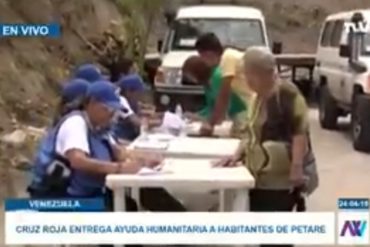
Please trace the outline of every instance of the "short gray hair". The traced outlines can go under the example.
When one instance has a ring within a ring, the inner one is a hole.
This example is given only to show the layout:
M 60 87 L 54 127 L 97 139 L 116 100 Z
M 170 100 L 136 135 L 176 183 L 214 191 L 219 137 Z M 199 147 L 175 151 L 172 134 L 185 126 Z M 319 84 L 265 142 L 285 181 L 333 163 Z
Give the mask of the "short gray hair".
M 266 70 L 274 70 L 276 67 L 276 60 L 274 56 L 271 51 L 267 48 L 263 47 L 253 46 L 247 49 L 244 54 L 243 60 L 245 68 L 254 68 Z

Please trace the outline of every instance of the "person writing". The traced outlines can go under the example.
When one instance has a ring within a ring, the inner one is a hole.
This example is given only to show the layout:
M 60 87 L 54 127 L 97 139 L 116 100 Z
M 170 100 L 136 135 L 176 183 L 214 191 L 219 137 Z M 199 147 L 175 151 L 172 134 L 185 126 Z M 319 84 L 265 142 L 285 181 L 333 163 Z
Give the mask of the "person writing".
M 244 72 L 249 85 L 256 94 L 252 97 L 248 115 L 247 129 L 245 139 L 241 144 L 239 149 L 233 157 L 226 158 L 217 164 L 223 166 L 234 166 L 240 161 L 244 163 L 256 180 L 256 188 L 250 191 L 250 210 L 259 212 L 292 211 L 295 205 L 296 193 L 305 189 L 304 159 L 309 147 L 307 110 L 306 101 L 294 84 L 280 80 L 276 72 L 276 62 L 272 52 L 259 47 L 250 47 L 244 54 Z M 289 245 L 264 245 L 268 246 L 291 246 Z
M 105 131 L 110 123 L 114 113 L 122 108 L 116 89 L 111 83 L 104 81 L 99 81 L 89 85 L 86 95 L 86 102 L 81 110 L 73 111 L 64 116 L 48 131 L 45 143 L 50 145 L 42 145 L 36 156 L 35 167 L 33 174 L 33 180 L 31 186 L 31 196 L 40 197 L 95 197 L 108 196 L 105 186 L 105 176 L 109 174 L 123 173 L 132 174 L 136 173 L 140 170 L 142 166 L 155 166 L 161 161 L 149 158 L 147 160 L 122 157 L 116 144 L 109 132 Z
M 205 33 L 198 38 L 195 46 L 201 58 L 212 68 L 216 68 L 215 72 L 218 77 L 221 77 L 220 87 L 217 95 L 210 119 L 202 128 L 203 133 L 212 133 L 214 126 L 223 121 L 226 115 L 232 93 L 233 92 L 243 100 L 244 104 L 248 105 L 248 100 L 252 94 L 249 88 L 245 82 L 244 74 L 242 68 L 243 60 L 242 62 L 243 53 L 231 48 L 224 49 L 220 41 L 214 33 Z M 219 71 L 217 69 L 219 65 Z

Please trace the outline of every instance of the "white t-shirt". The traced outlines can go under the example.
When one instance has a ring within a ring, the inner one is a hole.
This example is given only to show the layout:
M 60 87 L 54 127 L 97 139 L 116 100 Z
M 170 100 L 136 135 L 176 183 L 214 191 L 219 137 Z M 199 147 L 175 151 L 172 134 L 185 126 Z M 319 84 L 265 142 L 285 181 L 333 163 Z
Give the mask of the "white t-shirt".
M 127 109 L 127 112 L 122 112 L 124 111 L 119 112 L 119 116 L 123 118 L 126 118 L 134 114 L 133 110 L 132 109 L 129 104 L 129 103 L 125 97 L 121 96 L 120 97 L 120 101 L 122 106 L 126 109 Z
M 65 156 L 66 152 L 71 151 L 69 150 L 76 149 L 85 152 L 86 154 L 90 154 L 90 150 L 88 136 L 87 137 L 88 131 L 88 127 L 86 122 L 84 118 L 80 115 L 74 115 L 64 120 L 59 129 L 56 139 L 55 150 L 60 156 Z M 110 141 L 113 145 L 116 143 L 110 135 Z

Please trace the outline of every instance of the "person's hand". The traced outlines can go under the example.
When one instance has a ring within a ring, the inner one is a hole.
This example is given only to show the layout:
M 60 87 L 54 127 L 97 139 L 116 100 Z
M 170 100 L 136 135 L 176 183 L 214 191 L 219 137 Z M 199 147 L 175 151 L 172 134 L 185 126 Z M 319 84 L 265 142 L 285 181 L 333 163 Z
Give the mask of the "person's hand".
M 234 167 L 238 166 L 238 164 L 239 158 L 235 156 L 228 156 L 214 162 L 213 165 L 215 167 Z
M 210 125 L 211 124 L 205 122 L 205 123 L 202 124 L 200 131 L 200 135 L 203 136 L 212 136 L 214 128 L 214 127 Z
M 143 161 L 144 166 L 151 168 L 157 167 L 158 166 L 162 163 L 164 159 L 163 155 L 159 154 L 148 154 L 148 155 Z
M 305 178 L 303 169 L 303 165 L 296 164 L 292 164 L 292 166 L 290 172 L 290 180 L 292 184 L 293 187 L 299 187 L 303 186 L 305 182 Z
M 148 118 L 147 123 L 148 121 L 148 128 L 151 129 L 157 127 L 159 127 L 162 123 L 162 119 L 156 116 L 155 116 L 151 118 Z
M 136 159 L 127 159 L 126 161 L 118 163 L 118 173 L 131 174 L 135 174 L 139 172 L 142 167 L 142 165 L 140 161 Z

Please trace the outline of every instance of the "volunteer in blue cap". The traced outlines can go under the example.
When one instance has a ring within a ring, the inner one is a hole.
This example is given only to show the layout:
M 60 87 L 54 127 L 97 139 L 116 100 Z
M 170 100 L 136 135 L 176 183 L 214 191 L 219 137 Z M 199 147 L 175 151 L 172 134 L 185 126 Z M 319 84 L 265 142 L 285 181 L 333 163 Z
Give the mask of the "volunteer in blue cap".
M 137 138 L 140 133 L 140 127 L 141 121 L 139 117 L 139 108 L 138 104 L 145 89 L 142 78 L 136 74 L 133 74 L 122 77 L 117 83 L 118 88 L 119 87 L 121 95 L 121 103 L 129 109 L 133 109 L 129 112 L 121 113 L 121 116 L 114 125 L 114 130 L 115 136 L 119 139 L 123 139 L 127 141 L 132 141 Z M 161 188 L 144 188 L 140 190 L 140 200 L 143 207 L 151 211 L 164 212 L 178 211 L 179 212 L 186 211 L 186 209 L 179 201 L 174 198 L 165 190 Z
M 86 102 L 82 110 L 76 110 L 62 117 L 54 127 L 49 130 L 36 156 L 33 175 L 33 180 L 29 190 L 32 197 L 46 198 L 67 197 L 84 197 L 84 198 L 104 196 L 106 191 L 105 186 L 105 176 L 109 174 L 122 173 L 136 173 L 143 166 L 153 166 L 160 161 L 154 160 L 124 160 L 119 153 L 115 141 L 106 130 L 114 113 L 122 108 L 116 89 L 111 83 L 104 81 L 99 81 L 89 85 Z M 133 207 L 128 204 L 128 208 Z
M 74 77 L 74 78 L 79 79 L 83 79 L 89 82 L 95 82 L 100 80 L 104 80 L 104 78 L 100 70 L 96 65 L 92 64 L 84 64 L 80 66 L 79 66 L 75 72 Z
M 120 91 L 121 95 L 120 99 L 122 105 L 128 110 L 125 112 L 121 112 L 114 126 L 114 132 L 116 136 L 120 139 L 129 141 L 133 141 L 140 133 L 140 129 L 141 121 L 138 115 L 139 114 L 138 103 L 140 99 L 141 95 L 144 90 L 143 82 L 140 76 L 136 74 L 132 74 L 121 78 L 117 83 L 117 85 Z
M 62 89 L 60 102 L 59 103 L 54 121 L 52 122 L 55 124 L 58 122 L 60 118 L 74 110 L 78 110 L 81 109 L 84 100 L 90 83 L 88 81 L 81 79 L 72 79 L 71 81 L 64 84 Z

